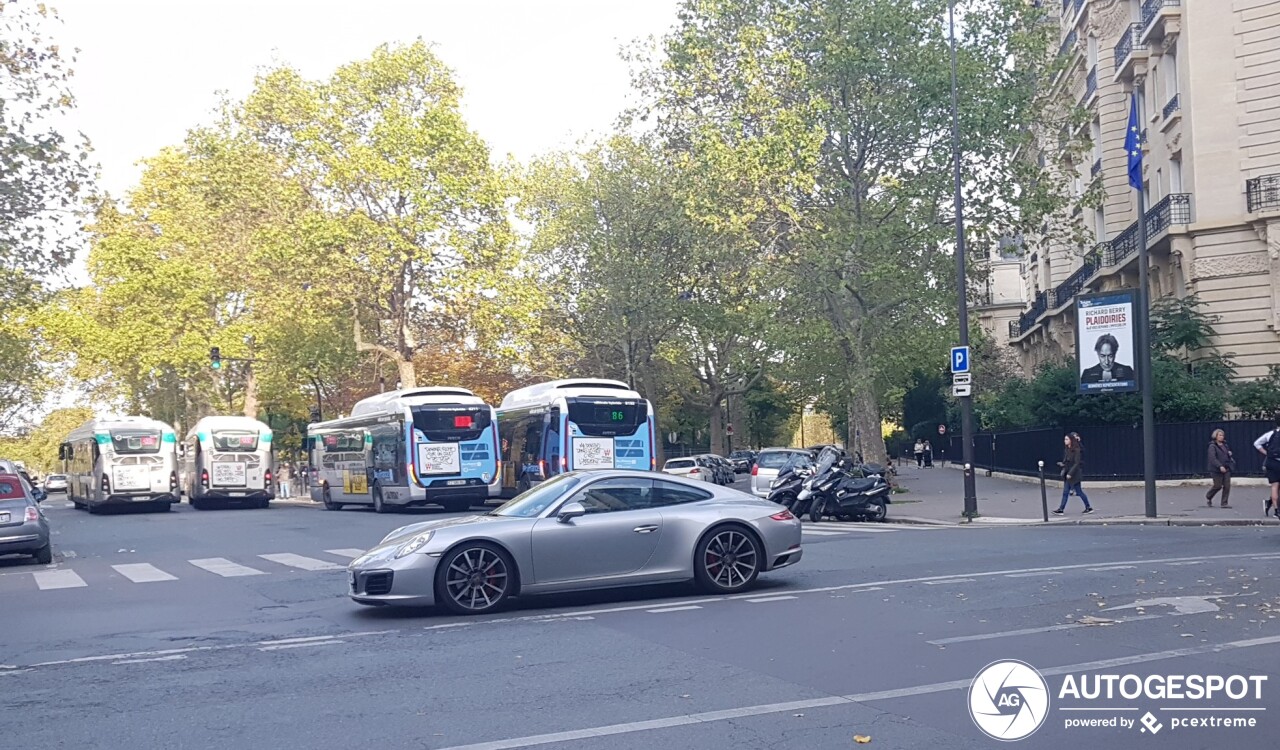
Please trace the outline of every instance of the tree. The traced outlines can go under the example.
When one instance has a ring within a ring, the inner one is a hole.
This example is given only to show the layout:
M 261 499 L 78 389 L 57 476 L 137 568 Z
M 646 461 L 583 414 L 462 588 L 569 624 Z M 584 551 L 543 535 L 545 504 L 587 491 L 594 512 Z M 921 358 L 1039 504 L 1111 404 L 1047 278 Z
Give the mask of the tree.
M 657 131 L 706 175 L 705 214 L 753 233 L 789 310 L 782 321 L 808 329 L 821 317 L 828 348 L 836 354 L 822 372 L 824 399 L 838 398 L 850 434 L 861 435 L 868 454 L 881 455 L 881 400 L 889 382 L 943 352 L 938 332 L 950 321 L 954 291 L 947 216 L 951 203 L 949 54 L 940 1 L 826 0 L 743 2 L 689 0 L 681 10 L 679 27 L 666 39 L 667 62 L 641 78 L 651 101 L 644 114 L 657 123 Z M 1034 183 L 1014 155 L 1031 141 L 1031 125 L 1047 115 L 1042 85 L 1052 71 L 1050 33 L 1043 10 L 1018 0 L 988 0 L 968 4 L 960 46 L 961 133 L 970 238 L 978 242 L 1033 225 L 1065 199 L 1044 183 Z
M 288 165 L 289 172 L 323 208 L 337 248 L 325 257 L 330 266 L 323 286 L 329 296 L 350 301 L 352 338 L 357 351 L 377 353 L 395 364 L 403 387 L 417 384 L 415 356 L 429 340 L 484 332 L 469 329 L 458 308 L 516 306 L 533 297 L 537 287 L 523 287 L 513 273 L 519 259 L 503 205 L 507 196 L 500 173 L 490 165 L 488 148 L 465 124 L 459 108 L 461 91 L 445 66 L 420 39 L 411 45 L 378 47 L 370 58 L 342 66 L 326 81 L 308 81 L 287 66 L 263 74 L 238 115 L 253 137 Z
M 69 407 L 52 411 L 35 427 L 19 437 L 3 439 L 0 443 L 0 452 L 7 458 L 23 461 L 30 470 L 47 473 L 58 470 L 61 465 L 58 455 L 58 449 L 69 433 L 93 417 L 93 410 L 86 407 Z

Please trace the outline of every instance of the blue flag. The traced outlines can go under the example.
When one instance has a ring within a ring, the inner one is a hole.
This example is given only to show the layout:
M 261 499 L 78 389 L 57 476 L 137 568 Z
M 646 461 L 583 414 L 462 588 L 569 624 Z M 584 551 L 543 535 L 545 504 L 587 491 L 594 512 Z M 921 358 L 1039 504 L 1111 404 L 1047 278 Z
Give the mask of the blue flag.
M 1136 190 L 1143 190 L 1143 172 L 1141 133 L 1139 126 L 1138 103 L 1137 93 L 1133 92 L 1131 99 L 1131 110 L 1126 134 L 1125 147 L 1127 158 L 1128 183 Z

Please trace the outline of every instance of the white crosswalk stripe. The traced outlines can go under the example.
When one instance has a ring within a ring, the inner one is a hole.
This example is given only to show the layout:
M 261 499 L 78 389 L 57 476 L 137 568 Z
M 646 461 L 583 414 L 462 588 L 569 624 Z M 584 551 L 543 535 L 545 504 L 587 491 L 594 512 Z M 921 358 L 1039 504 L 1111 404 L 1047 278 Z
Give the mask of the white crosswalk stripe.
M 802 527 L 805 534 L 815 536 L 826 536 L 862 533 L 892 533 L 904 530 L 908 527 L 852 522 L 805 522 Z
M 349 558 L 354 558 L 359 557 L 365 553 L 365 550 L 354 548 L 346 548 L 342 549 L 335 549 L 325 550 L 326 553 Z
M 265 572 L 233 562 L 224 558 L 189 559 L 190 564 L 220 576 L 227 577 L 233 577 L 257 575 L 265 575 Z
M 175 576 L 165 572 L 148 563 L 135 563 L 133 564 L 123 564 L 110 566 L 115 570 L 130 580 L 135 583 L 141 583 L 178 580 Z
M 42 590 L 84 587 L 88 585 L 78 574 L 68 569 L 57 570 L 38 571 L 33 573 L 38 588 Z
M 343 566 L 326 561 L 290 553 L 259 554 L 261 558 L 287 566 L 309 571 L 340 570 Z

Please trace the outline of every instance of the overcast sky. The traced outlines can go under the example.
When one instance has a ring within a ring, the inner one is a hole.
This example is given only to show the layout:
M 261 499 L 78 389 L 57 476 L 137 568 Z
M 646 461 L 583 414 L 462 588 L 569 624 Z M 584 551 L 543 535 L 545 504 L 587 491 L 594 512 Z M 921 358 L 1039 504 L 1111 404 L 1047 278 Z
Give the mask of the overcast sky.
M 362 0 L 353 3 L 322 0 L 51 0 L 65 23 L 56 33 L 63 46 L 80 48 L 74 85 L 79 104 L 73 123 L 91 138 L 102 173 L 101 185 L 118 197 L 137 181 L 137 161 L 181 140 L 188 128 L 210 121 L 221 90 L 239 99 L 249 92 L 256 71 L 276 63 L 290 63 L 310 78 L 324 78 L 344 62 L 366 57 L 378 44 L 422 38 L 436 45 L 437 54 L 453 69 L 465 92 L 464 115 L 499 158 L 509 153 L 523 159 L 605 131 L 630 99 L 628 67 L 617 52 L 636 38 L 660 35 L 674 24 L 678 0 Z

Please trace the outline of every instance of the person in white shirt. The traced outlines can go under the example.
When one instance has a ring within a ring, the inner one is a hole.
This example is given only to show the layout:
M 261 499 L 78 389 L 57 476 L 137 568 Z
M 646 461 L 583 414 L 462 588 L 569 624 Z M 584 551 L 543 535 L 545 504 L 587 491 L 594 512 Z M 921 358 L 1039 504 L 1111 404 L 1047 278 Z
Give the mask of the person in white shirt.
M 1280 413 L 1276 413 L 1275 428 L 1261 436 L 1253 444 L 1255 448 L 1264 458 L 1264 470 L 1267 480 L 1270 485 L 1270 496 L 1265 506 L 1266 512 L 1273 512 L 1280 519 Z

